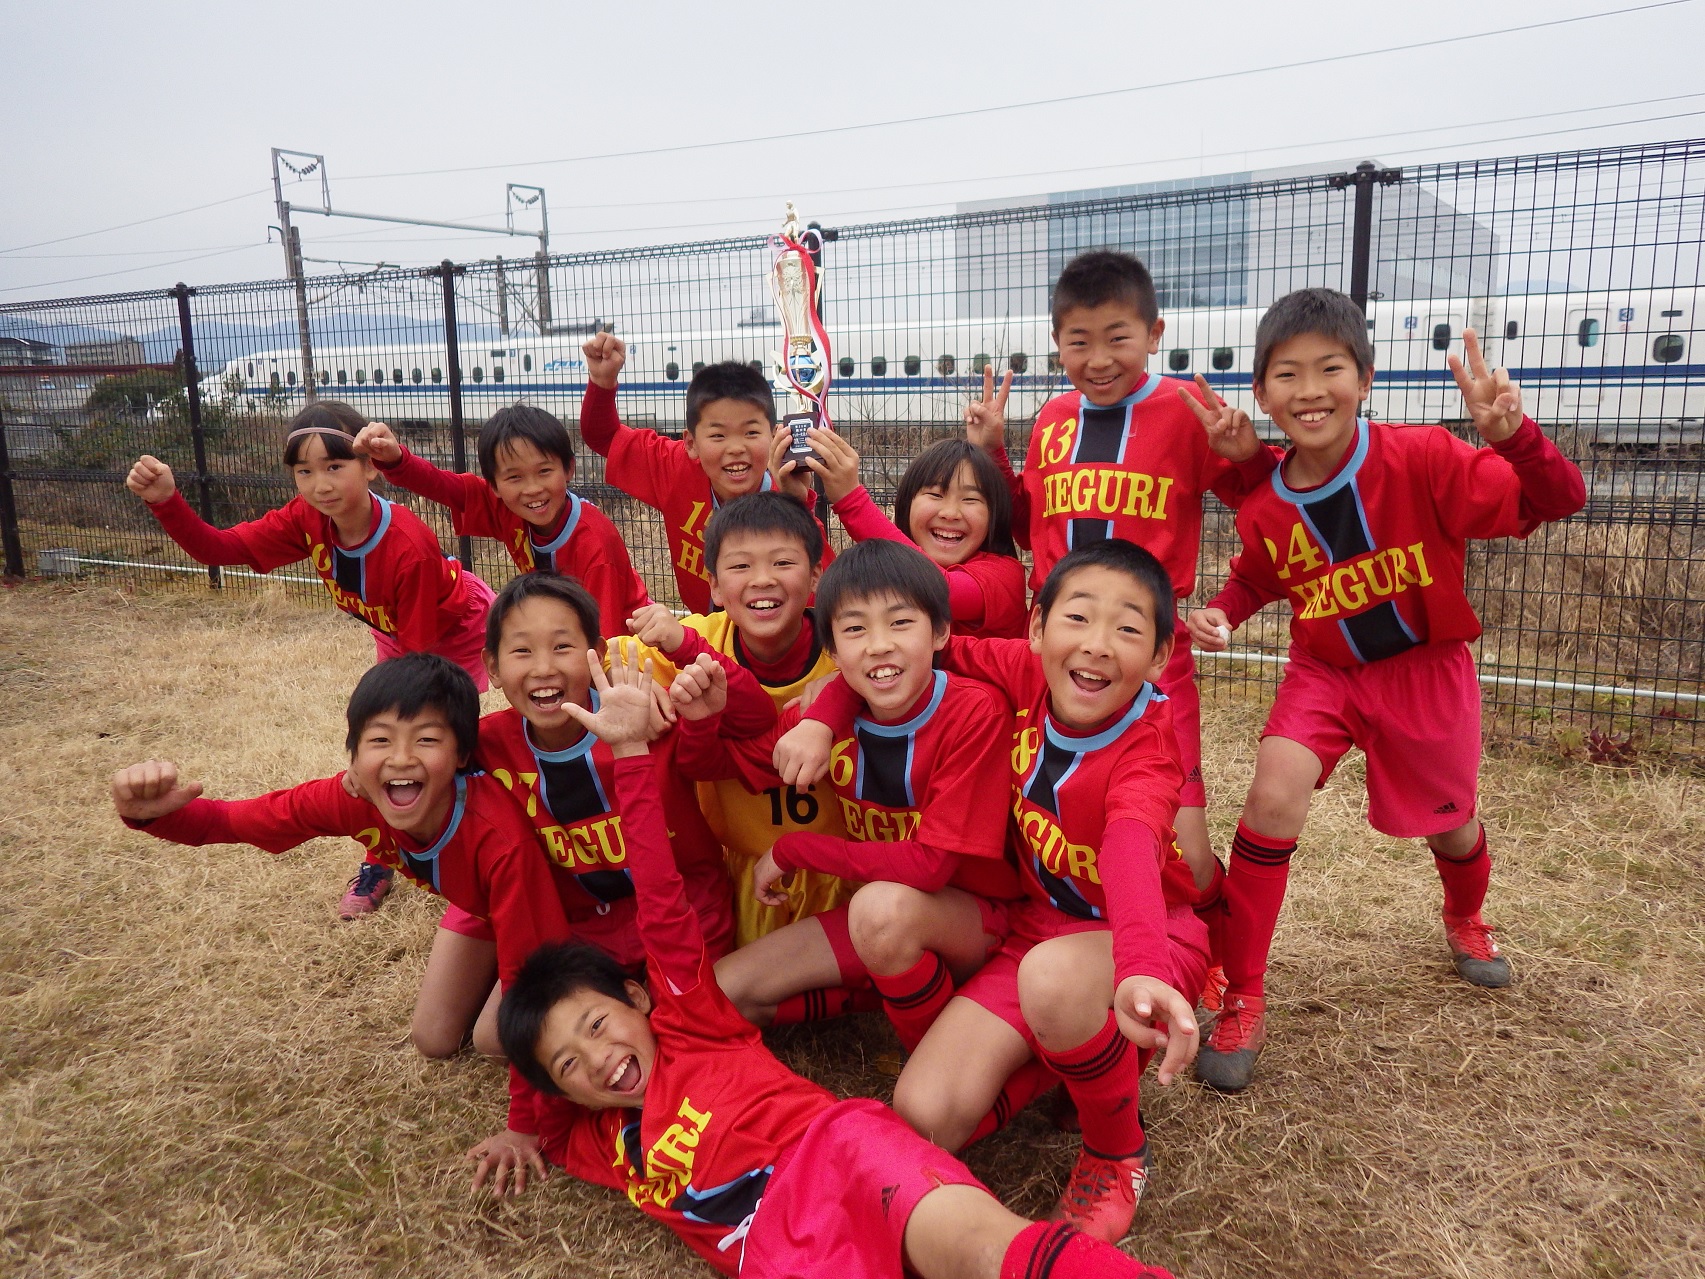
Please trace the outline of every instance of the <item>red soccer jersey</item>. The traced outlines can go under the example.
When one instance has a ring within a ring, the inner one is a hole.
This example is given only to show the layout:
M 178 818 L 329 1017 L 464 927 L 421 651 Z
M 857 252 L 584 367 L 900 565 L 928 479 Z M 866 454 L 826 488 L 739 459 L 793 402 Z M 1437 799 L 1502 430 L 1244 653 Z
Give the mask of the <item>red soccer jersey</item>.
M 257 519 L 222 531 L 204 523 L 177 491 L 168 500 L 148 507 L 168 533 L 190 555 L 203 564 L 246 565 L 263 574 L 307 558 L 322 579 L 337 606 L 386 636 L 393 636 L 409 652 L 430 650 L 472 616 L 485 610 L 466 588 L 458 562 L 446 557 L 433 531 L 408 509 L 374 495 L 373 523 L 367 540 L 354 548 L 339 545 L 334 524 L 299 497 Z
M 1292 491 L 1280 470 L 1242 506 L 1236 522 L 1244 550 L 1232 560 L 1230 580 L 1209 606 L 1223 608 L 1235 627 L 1269 601 L 1290 598 L 1293 610 L 1291 635 L 1295 646 L 1329 664 L 1344 666 L 1379 660 L 1423 643 L 1476 639 L 1482 630 L 1463 589 L 1466 538 L 1525 537 L 1541 524 L 1577 512 L 1586 500 L 1582 474 L 1529 419 L 1510 438 L 1488 448 L 1476 448 L 1439 427 L 1387 425 L 1358 420 L 1356 438 L 1335 476 L 1316 488 Z
M 673 570 L 681 599 L 689 613 L 709 615 L 714 609 L 709 587 L 710 572 L 704 557 L 704 529 L 719 503 L 703 466 L 687 454 L 685 443 L 650 430 L 629 427 L 619 421 L 614 391 L 589 382 L 582 403 L 580 425 L 583 442 L 607 459 L 605 474 L 609 483 L 659 511 L 664 517 Z M 833 560 L 826 539 L 822 566 Z M 773 484 L 767 472 L 760 487 L 767 492 Z
M 533 744 L 525 719 L 512 708 L 481 717 L 476 762 L 519 798 L 554 866 L 566 916 L 578 937 L 597 943 L 624 964 L 635 965 L 645 958 L 635 920 L 635 894 L 622 813 L 615 803 L 615 759 L 609 747 L 589 733 L 566 751 L 542 751 Z M 720 846 L 705 820 L 690 782 L 684 780 L 675 764 L 673 733 L 653 744 L 652 754 L 672 851 L 713 958 L 728 952 L 733 942 L 731 891 Z
M 1204 494 L 1210 491 L 1233 508 L 1271 472 L 1276 454 L 1265 447 L 1249 462 L 1234 465 L 1213 453 L 1200 422 L 1177 395 L 1184 382 L 1149 374 L 1130 395 L 1112 406 L 1096 406 L 1076 390 L 1054 397 L 1037 413 L 1023 473 L 1013 483 L 1015 534 L 1033 551 L 1031 594 L 1038 593 L 1050 570 L 1067 551 L 1110 538 L 1122 538 L 1148 549 L 1162 562 L 1180 600 L 1194 593 Z
M 624 1192 L 638 1208 L 664 1223 L 722 1274 L 738 1274 L 746 1229 L 781 1155 L 799 1141 L 812 1120 L 836 1103 L 831 1093 L 791 1072 L 765 1048 L 760 1032 L 743 1018 L 722 993 L 668 849 L 653 767 L 641 758 L 616 762 L 618 801 L 626 820 L 640 930 L 648 955 L 656 1053 L 641 1109 L 586 1110 L 558 1096 L 540 1099 L 541 1143 L 545 1157 L 580 1178 Z
M 1024 569 L 1016 558 L 979 550 L 964 562 L 942 570 L 948 581 L 953 633 L 974 638 L 1020 638 L 1027 632 Z M 832 507 L 853 539 L 860 542 L 875 538 L 915 545 L 875 504 L 862 484 Z
M 883 723 L 858 714 L 851 732 L 834 744 L 828 774 L 849 837 L 803 833 L 780 837 L 772 851 L 783 870 L 805 868 L 857 881 L 894 880 L 931 891 L 947 883 L 989 897 L 1016 897 L 1022 890 L 1005 854 L 1007 779 L 1005 761 L 1013 716 L 998 694 L 975 681 L 936 670 L 926 692 L 899 723 Z M 766 735 L 743 741 L 727 741 L 722 756 L 753 792 L 781 784 L 771 762 L 776 740 L 802 719 L 794 707 Z M 703 722 L 683 724 L 682 762 L 689 768 L 714 761 L 703 740 Z M 907 855 L 904 866 L 896 864 L 896 854 Z
M 605 639 L 627 633 L 627 619 L 650 602 L 646 586 L 633 568 L 622 536 L 603 511 L 570 491 L 558 526 L 547 536 L 508 509 L 483 477 L 444 471 L 404 448 L 399 462 L 379 467 L 388 480 L 450 509 L 456 534 L 489 537 L 501 541 L 522 573 L 544 567 L 580 580 L 600 606 L 600 626 Z

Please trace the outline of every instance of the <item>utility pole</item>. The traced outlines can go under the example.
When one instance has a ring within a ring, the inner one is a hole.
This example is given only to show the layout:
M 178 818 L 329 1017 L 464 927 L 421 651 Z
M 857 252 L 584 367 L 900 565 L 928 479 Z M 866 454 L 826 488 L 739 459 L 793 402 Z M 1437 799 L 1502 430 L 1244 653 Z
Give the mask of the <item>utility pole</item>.
M 314 370 L 311 334 L 299 232 L 292 225 L 290 216 L 292 206 L 283 196 L 280 168 L 281 164 L 301 178 L 318 171 L 321 175 L 322 189 L 329 204 L 329 191 L 326 187 L 324 157 L 272 147 L 272 176 L 277 214 L 286 260 L 286 275 L 293 287 L 305 400 L 312 403 L 317 397 L 317 381 Z M 292 161 L 307 161 L 300 168 Z

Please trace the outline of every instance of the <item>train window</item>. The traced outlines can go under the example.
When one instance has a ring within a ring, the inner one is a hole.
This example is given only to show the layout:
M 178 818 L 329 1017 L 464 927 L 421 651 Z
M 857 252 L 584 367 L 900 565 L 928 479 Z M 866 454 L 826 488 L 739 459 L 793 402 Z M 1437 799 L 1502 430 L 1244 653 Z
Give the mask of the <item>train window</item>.
M 497 382 L 503 382 L 505 379 L 505 371 L 502 365 L 496 365 L 493 369 L 493 379 Z
M 948 376 L 954 374 L 956 366 L 955 356 L 948 354 L 943 354 L 936 360 L 936 368 L 939 375 Z
M 990 356 L 986 353 L 979 353 L 973 356 L 972 368 L 972 372 L 976 374 L 982 374 L 990 365 Z
M 873 376 L 881 377 L 886 375 L 887 369 L 887 359 L 883 356 L 872 357 L 871 364 L 871 372 Z
M 1232 348 L 1222 347 L 1214 349 L 1211 359 L 1211 365 L 1217 371 L 1225 371 L 1232 368 L 1234 361 L 1234 353 Z
M 1512 341 L 1518 339 L 1520 332 L 1520 326 L 1518 322 L 1511 320 L 1506 323 L 1504 331 L 1504 336 L 1506 340 Z
M 474 366 L 472 370 L 472 378 L 475 383 L 482 383 L 484 379 L 484 371 L 482 366 Z
M 255 376 L 255 371 L 254 364 L 250 361 L 247 365 L 247 376 L 251 378 Z
M 296 384 L 296 373 L 292 370 L 287 372 L 286 377 L 287 384 L 293 388 Z
M 403 370 L 399 367 L 392 370 L 392 380 L 394 384 L 402 384 L 404 380 Z
M 384 371 L 380 368 L 374 368 L 372 371 L 372 379 L 375 384 L 383 384 L 385 377 Z
M 411 379 L 414 384 L 418 385 L 422 383 L 423 379 L 423 372 L 421 368 L 416 367 L 411 370 Z
M 523 368 L 523 372 L 531 372 L 533 368 L 533 357 L 529 354 L 523 354 L 522 358 Z
M 1047 361 L 1047 366 L 1050 373 L 1060 373 L 1063 369 L 1063 361 L 1058 351 L 1053 351 L 1048 354 Z
M 1190 352 L 1186 349 L 1179 348 L 1170 352 L 1168 359 L 1169 368 L 1175 372 L 1181 372 L 1189 369 L 1190 359 Z
M 347 385 L 348 380 L 347 371 L 340 368 L 337 372 L 337 381 L 339 385 Z
M 905 374 L 909 376 L 918 376 L 921 370 L 921 357 L 914 355 L 909 355 L 905 357 L 903 365 Z
M 1021 351 L 1012 353 L 1008 360 L 1008 367 L 1011 372 L 1018 375 L 1022 375 L 1026 372 L 1028 365 L 1028 355 Z
M 706 366 L 705 361 L 695 361 L 692 367 L 693 375 L 696 376 L 703 371 Z
M 1577 343 L 1580 348 L 1590 348 L 1596 346 L 1600 339 L 1601 323 L 1597 318 L 1588 317 L 1581 321 L 1577 330 Z
M 275 371 L 270 374 L 270 389 L 275 393 L 279 391 L 280 387 L 280 378 L 278 373 Z
M 672 361 L 667 363 L 664 370 L 666 379 L 673 381 L 678 379 L 680 375 L 680 365 L 676 362 Z
M 323 369 L 319 371 L 319 383 L 322 385 L 330 385 L 330 371 Z
M 856 364 L 853 358 L 844 356 L 838 361 L 838 367 L 839 375 L 843 378 L 849 378 L 853 376 L 856 368 Z
M 441 383 L 443 379 L 442 369 L 439 367 L 433 367 L 430 372 L 430 378 L 433 383 Z
M 753 370 L 761 375 L 765 373 L 765 369 L 764 362 L 760 360 L 754 360 L 749 362 L 750 366 Z
M 1679 361 L 1685 353 L 1685 339 L 1679 334 L 1664 334 L 1654 340 L 1652 348 L 1652 356 L 1655 362 L 1670 363 Z
M 366 369 L 358 368 L 355 373 L 355 380 L 358 385 L 365 385 L 367 378 Z
M 1671 310 L 1665 310 L 1661 312 L 1662 318 L 1680 318 L 1683 314 L 1682 310 L 1676 309 Z
M 1452 330 L 1449 323 L 1440 323 L 1433 326 L 1431 342 L 1434 350 L 1445 351 L 1449 349 L 1452 338 Z

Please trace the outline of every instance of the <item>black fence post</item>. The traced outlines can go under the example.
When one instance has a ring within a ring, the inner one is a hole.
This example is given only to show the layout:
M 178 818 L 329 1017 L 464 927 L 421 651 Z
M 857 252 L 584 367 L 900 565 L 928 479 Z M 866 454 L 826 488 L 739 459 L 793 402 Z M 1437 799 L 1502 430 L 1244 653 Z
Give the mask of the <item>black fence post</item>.
M 459 353 L 459 340 L 455 290 L 455 278 L 465 270 L 445 258 L 436 270 L 442 280 L 446 347 L 446 371 L 449 389 L 449 407 L 453 468 L 458 474 L 467 472 L 467 463 L 461 388 L 462 376 Z M 458 539 L 458 557 L 463 566 L 471 570 L 472 538 L 465 535 Z
M 0 413 L 0 544 L 3 548 L 4 574 L 9 577 L 22 577 L 24 573 L 22 548 L 3 413 Z
M 1334 188 L 1355 187 L 1354 196 L 1349 294 L 1360 310 L 1366 311 L 1371 257 L 1373 185 L 1391 185 L 1401 179 L 1401 169 L 1380 169 L 1369 160 L 1358 165 L 1354 173 L 1332 175 L 1329 181 Z
M 193 290 L 180 281 L 170 292 L 176 298 L 180 328 L 182 369 L 186 393 L 188 418 L 191 433 L 197 481 L 199 513 L 204 521 L 212 523 L 211 481 L 208 469 L 199 387 L 200 376 L 196 360 L 189 300 Z M 212 564 L 207 570 L 210 589 L 220 589 L 222 585 L 221 569 Z

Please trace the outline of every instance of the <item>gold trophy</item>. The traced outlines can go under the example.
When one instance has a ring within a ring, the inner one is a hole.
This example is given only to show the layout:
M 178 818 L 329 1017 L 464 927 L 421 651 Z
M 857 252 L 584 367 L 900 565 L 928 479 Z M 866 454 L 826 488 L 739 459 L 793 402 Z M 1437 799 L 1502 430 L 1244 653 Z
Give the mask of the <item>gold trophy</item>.
M 774 240 L 776 255 L 771 274 L 772 289 L 784 329 L 784 349 L 778 356 L 779 373 L 790 401 L 783 421 L 791 433 L 788 457 L 798 460 L 814 455 L 805 433 L 812 427 L 832 427 L 824 402 L 829 380 L 830 346 L 820 317 L 822 232 L 813 227 L 801 228 L 794 205 L 789 200 L 782 230 Z

